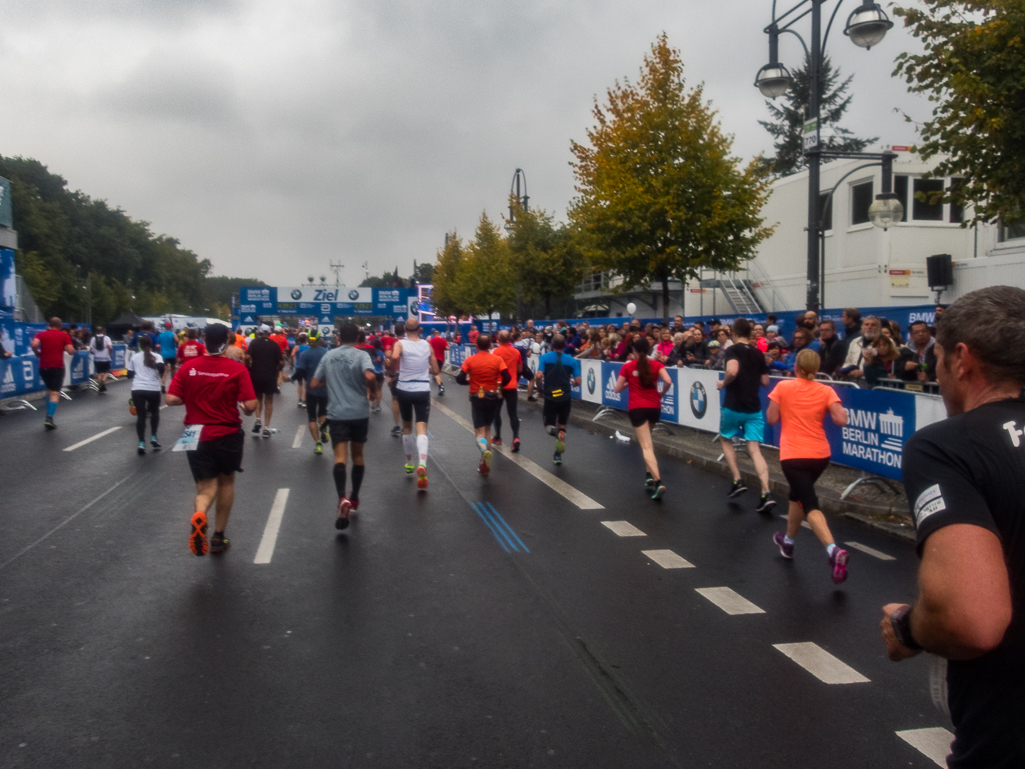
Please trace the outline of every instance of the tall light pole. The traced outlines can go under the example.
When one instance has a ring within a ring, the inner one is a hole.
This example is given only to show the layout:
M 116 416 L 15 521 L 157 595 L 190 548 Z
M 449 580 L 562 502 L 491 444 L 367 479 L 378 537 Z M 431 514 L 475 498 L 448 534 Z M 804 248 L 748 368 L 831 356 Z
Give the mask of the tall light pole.
M 819 227 L 820 167 L 822 159 L 851 158 L 873 159 L 892 165 L 892 158 L 883 159 L 883 154 L 826 151 L 821 148 L 820 93 L 825 46 L 832 26 L 843 0 L 837 0 L 824 34 L 822 30 L 822 7 L 829 0 L 801 0 L 784 13 L 777 15 L 777 0 L 773 0 L 772 21 L 763 31 L 769 35 L 770 62 L 761 68 L 756 76 L 755 84 L 766 98 L 775 98 L 784 94 L 792 85 L 793 79 L 788 70 L 778 61 L 778 41 L 781 34 L 789 32 L 799 39 L 805 51 L 808 63 L 809 100 L 804 129 L 804 149 L 809 171 L 807 226 L 807 309 L 818 311 L 822 276 L 819 269 Z M 854 44 L 867 50 L 880 42 L 893 24 L 878 3 L 865 1 L 849 15 L 844 32 Z M 887 213 L 878 220 L 892 220 L 895 205 L 900 206 L 888 184 L 890 176 L 884 165 L 883 189 L 876 202 L 882 202 Z M 810 45 L 791 27 L 810 13 L 811 17 Z M 896 220 L 904 214 L 902 206 Z
M 515 171 L 510 192 L 510 196 L 514 198 L 516 203 L 525 211 L 529 210 L 527 190 L 525 174 L 519 167 Z M 515 210 L 514 205 L 511 201 L 509 208 L 510 213 L 509 222 L 515 221 Z

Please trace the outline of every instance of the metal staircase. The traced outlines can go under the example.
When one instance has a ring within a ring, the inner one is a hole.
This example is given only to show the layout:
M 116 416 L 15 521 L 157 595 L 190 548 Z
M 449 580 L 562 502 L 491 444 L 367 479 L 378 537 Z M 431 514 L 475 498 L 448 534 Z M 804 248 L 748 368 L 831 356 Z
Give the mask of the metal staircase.
M 701 286 L 707 288 L 718 289 L 722 291 L 734 314 L 743 315 L 758 315 L 766 312 L 755 292 L 752 282 L 748 279 L 729 277 L 724 277 L 701 281 Z

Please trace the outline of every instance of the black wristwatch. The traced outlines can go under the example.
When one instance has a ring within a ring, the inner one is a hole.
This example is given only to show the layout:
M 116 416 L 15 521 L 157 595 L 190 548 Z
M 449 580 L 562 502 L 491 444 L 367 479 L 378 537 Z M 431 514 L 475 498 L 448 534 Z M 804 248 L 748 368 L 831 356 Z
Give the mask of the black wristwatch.
M 908 648 L 914 650 L 920 650 L 923 648 L 914 640 L 911 629 L 911 606 L 905 605 L 892 614 L 890 618 L 892 628 L 899 643 Z

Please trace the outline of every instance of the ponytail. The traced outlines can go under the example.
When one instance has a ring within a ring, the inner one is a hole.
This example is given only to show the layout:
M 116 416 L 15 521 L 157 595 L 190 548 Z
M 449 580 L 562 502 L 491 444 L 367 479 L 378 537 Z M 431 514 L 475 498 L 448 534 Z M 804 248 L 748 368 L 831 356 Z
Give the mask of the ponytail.
M 151 351 L 152 345 L 152 341 L 149 336 L 143 335 L 138 342 L 141 350 L 144 354 L 144 364 L 151 369 L 157 369 L 157 361 Z
M 650 349 L 650 343 L 647 338 L 641 335 L 637 335 L 633 343 L 633 348 L 637 356 L 637 368 L 638 376 L 641 386 L 645 388 L 653 388 L 656 386 L 655 377 L 648 356 Z

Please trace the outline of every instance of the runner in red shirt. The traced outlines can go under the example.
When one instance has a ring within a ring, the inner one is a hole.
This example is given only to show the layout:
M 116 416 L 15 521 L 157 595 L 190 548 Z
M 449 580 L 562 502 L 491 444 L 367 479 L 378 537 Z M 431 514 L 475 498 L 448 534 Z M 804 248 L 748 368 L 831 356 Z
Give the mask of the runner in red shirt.
M 187 331 L 187 340 L 178 347 L 177 358 L 180 364 L 201 356 L 206 355 L 206 348 L 204 344 L 198 341 L 198 334 L 196 328 L 189 328 Z
M 61 319 L 53 316 L 49 321 L 49 328 L 37 334 L 31 343 L 32 349 L 39 358 L 39 374 L 48 392 L 47 412 L 44 422 L 45 428 L 49 430 L 57 429 L 53 419 L 58 404 L 65 375 L 64 354 L 74 355 L 75 350 L 71 337 L 61 329 Z
M 208 552 L 221 553 L 231 547 L 224 535 L 234 498 L 234 474 L 240 470 L 243 454 L 244 434 L 238 408 L 240 401 L 245 415 L 254 413 L 257 403 L 249 373 L 241 363 L 227 358 L 224 354 L 228 345 L 228 328 L 219 324 L 208 327 L 206 335 L 208 353 L 185 363 L 178 371 L 169 386 L 166 401 L 168 406 L 186 405 L 184 424 L 199 431 L 192 442 L 187 441 L 188 430 L 174 450 L 185 450 L 197 489 L 189 546 L 194 555 L 201 556 Z M 207 512 L 216 500 L 215 532 L 211 540 L 207 540 Z
M 632 346 L 638 358 L 629 361 L 622 366 L 615 387 L 617 393 L 629 388 L 628 409 L 629 420 L 634 427 L 638 442 L 641 446 L 646 468 L 645 487 L 653 500 L 661 499 L 666 490 L 661 481 L 650 430 L 660 420 L 662 400 L 672 388 L 672 380 L 662 363 L 649 359 L 650 343 L 646 336 L 636 335 Z M 660 379 L 663 384 L 662 390 L 657 387 Z
M 522 369 L 522 358 L 519 351 L 511 343 L 511 336 L 509 331 L 500 331 L 498 335 L 499 346 L 493 350 L 493 354 L 501 358 L 505 362 L 510 374 L 510 380 L 502 390 L 502 396 L 507 408 L 509 420 L 513 431 L 512 452 L 519 452 L 520 448 L 519 430 L 520 424 L 517 411 L 518 401 L 518 384 Z M 502 442 L 500 435 L 502 426 L 501 403 L 495 413 L 493 444 L 501 446 Z
M 483 475 L 489 474 L 492 459 L 491 428 L 496 413 L 502 402 L 500 392 L 512 378 L 504 361 L 490 351 L 490 337 L 485 334 L 477 337 L 478 352 L 464 361 L 457 379 L 458 384 L 469 386 L 472 418 L 477 445 L 483 457 L 477 471 Z
M 387 330 L 382 331 L 381 339 L 382 347 L 387 357 L 390 357 L 391 351 L 397 339 L 391 335 Z
M 428 340 L 434 356 L 438 364 L 438 373 L 433 376 L 438 387 L 438 393 L 439 397 L 445 394 L 441 373 L 445 358 L 445 353 L 449 348 L 449 344 L 436 327 L 432 332 L 431 336 Z

